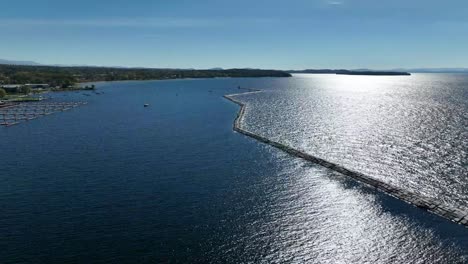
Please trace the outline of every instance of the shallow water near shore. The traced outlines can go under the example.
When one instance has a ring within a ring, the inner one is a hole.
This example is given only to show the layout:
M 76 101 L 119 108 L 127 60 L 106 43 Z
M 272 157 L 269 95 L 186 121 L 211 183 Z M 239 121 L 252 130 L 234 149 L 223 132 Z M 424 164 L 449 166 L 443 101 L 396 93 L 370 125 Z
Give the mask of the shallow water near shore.
M 400 186 L 415 189 L 454 205 L 466 206 L 466 138 L 467 75 L 435 75 L 404 77 L 382 77 L 301 75 L 290 78 L 229 79 L 99 83 L 97 89 L 105 94 L 87 96 L 82 92 L 51 94 L 58 101 L 88 100 L 88 105 L 63 113 L 52 115 L 15 126 L 0 129 L 2 154 L 9 157 L 1 160 L 0 214 L 0 257 L 4 263 L 31 262 L 61 263 L 68 262 L 125 263 L 144 262 L 219 262 L 242 263 L 248 262 L 377 263 L 464 263 L 468 261 L 468 233 L 467 229 L 404 203 L 321 167 L 296 158 L 232 131 L 232 124 L 239 108 L 221 97 L 225 94 L 240 92 L 236 86 L 263 89 L 264 93 L 241 96 L 248 105 L 245 123 L 252 130 Z

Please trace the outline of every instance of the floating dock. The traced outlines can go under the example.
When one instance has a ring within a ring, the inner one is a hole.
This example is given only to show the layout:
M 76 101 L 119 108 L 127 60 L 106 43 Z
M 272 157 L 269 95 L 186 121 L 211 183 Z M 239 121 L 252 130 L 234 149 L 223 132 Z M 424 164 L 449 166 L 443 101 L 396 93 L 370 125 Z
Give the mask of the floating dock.
M 79 106 L 87 104 L 87 102 L 33 102 L 23 103 L 11 104 L 6 107 L 0 108 L 0 125 L 6 127 L 18 124 L 22 122 L 32 120 L 42 116 L 53 114 L 53 113 L 66 111 Z
M 236 94 L 224 95 L 224 98 L 240 106 L 240 109 L 233 125 L 235 131 L 277 148 L 289 154 L 322 166 L 352 178 L 360 182 L 386 193 L 407 203 L 457 223 L 468 227 L 468 211 L 455 208 L 442 204 L 438 201 L 427 197 L 398 188 L 358 172 L 350 170 L 342 166 L 311 155 L 303 151 L 297 150 L 281 143 L 270 140 L 267 138 L 254 133 L 247 130 L 242 127 L 242 121 L 244 117 L 246 106 L 245 104 L 235 98 L 235 96 L 263 92 L 258 90 L 249 89 L 249 92 Z

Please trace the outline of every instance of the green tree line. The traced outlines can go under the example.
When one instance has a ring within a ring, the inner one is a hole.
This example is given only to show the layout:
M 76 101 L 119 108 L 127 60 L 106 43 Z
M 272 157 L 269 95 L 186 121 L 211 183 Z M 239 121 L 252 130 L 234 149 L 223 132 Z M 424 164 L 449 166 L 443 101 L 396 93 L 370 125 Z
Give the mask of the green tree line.
M 70 67 L 38 66 L 6 65 L 0 65 L 0 84 L 13 84 L 44 83 L 49 84 L 54 87 L 60 87 L 65 88 L 79 82 L 111 81 L 124 80 L 141 80 L 191 78 L 239 77 L 290 77 L 290 74 L 282 71 L 272 70 L 248 69 L 207 70 L 163 69 L 133 68 L 90 67 Z

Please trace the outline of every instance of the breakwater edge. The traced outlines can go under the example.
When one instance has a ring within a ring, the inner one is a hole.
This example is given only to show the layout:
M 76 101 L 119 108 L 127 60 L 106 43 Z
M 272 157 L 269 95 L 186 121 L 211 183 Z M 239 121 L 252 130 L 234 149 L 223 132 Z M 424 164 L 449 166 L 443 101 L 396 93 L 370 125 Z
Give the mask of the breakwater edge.
M 401 189 L 358 172 L 350 170 L 338 164 L 328 161 L 293 148 L 278 142 L 273 141 L 267 138 L 244 129 L 242 125 L 246 108 L 246 104 L 237 99 L 236 96 L 264 92 L 260 90 L 241 88 L 248 92 L 224 95 L 224 98 L 240 106 L 240 109 L 233 123 L 233 130 L 237 132 L 279 149 L 289 154 L 314 163 L 322 166 L 344 175 L 350 177 L 359 182 L 374 188 L 414 206 L 440 216 L 451 221 L 464 226 L 468 228 L 468 211 L 448 206 L 437 201 L 409 191 Z

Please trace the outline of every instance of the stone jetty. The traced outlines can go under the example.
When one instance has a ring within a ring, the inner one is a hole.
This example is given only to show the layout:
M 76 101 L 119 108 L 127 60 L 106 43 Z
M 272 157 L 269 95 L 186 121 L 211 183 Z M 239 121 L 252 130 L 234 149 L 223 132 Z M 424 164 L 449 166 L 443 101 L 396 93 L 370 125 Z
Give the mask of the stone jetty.
M 223 97 L 240 106 L 240 109 L 233 125 L 235 131 L 277 148 L 289 154 L 320 165 L 354 179 L 362 183 L 375 188 L 385 193 L 417 207 L 450 220 L 454 222 L 468 227 L 468 211 L 462 210 L 448 206 L 430 198 L 395 187 L 358 172 L 350 170 L 342 166 L 314 156 L 299 150 L 297 150 L 281 143 L 273 141 L 262 136 L 249 131 L 243 128 L 242 123 L 244 116 L 246 105 L 234 97 L 241 95 L 257 93 L 263 92 L 259 90 L 249 89 L 249 92 L 226 95 Z

